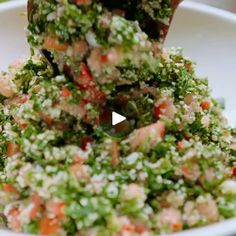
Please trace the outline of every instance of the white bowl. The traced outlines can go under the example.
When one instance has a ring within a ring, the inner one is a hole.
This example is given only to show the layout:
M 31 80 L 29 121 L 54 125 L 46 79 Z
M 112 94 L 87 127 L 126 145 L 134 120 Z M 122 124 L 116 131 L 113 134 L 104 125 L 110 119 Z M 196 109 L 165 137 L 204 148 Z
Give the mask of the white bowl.
M 184 48 L 184 54 L 188 56 L 197 62 L 197 71 L 200 76 L 208 77 L 213 91 L 213 96 L 225 98 L 226 102 L 226 113 L 232 125 L 236 125 L 236 101 L 235 97 L 236 77 L 236 15 L 222 10 L 196 3 L 190 2 L 184 2 L 178 10 L 176 15 L 166 42 L 167 47 L 172 46 Z M 21 15 L 25 10 L 26 0 L 19 0 L 11 2 L 0 4 L 0 70 L 6 69 L 8 64 L 12 62 L 17 58 L 29 55 L 29 48 L 26 42 L 24 29 L 26 26 L 26 17 Z M 226 236 L 236 234 L 236 219 L 232 219 L 209 226 L 182 232 L 174 235 L 177 236 Z M 0 235 L 7 236 L 15 236 L 20 234 L 15 234 L 8 231 L 0 230 Z

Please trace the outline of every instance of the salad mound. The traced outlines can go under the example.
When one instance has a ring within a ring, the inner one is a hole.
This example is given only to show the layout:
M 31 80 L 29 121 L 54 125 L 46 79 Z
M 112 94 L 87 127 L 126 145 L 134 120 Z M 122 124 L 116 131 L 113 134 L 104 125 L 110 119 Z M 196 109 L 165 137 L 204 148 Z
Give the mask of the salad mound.
M 81 235 L 85 236 L 98 235 L 117 236 L 132 235 L 157 235 L 209 224 L 217 221 L 236 216 L 236 203 L 235 156 L 236 144 L 235 131 L 228 126 L 220 105 L 210 95 L 207 80 L 196 77 L 193 63 L 188 59 L 183 57 L 180 50 L 163 51 L 156 61 L 159 65 L 155 72 L 147 70 L 142 73 L 152 73 L 152 82 L 139 79 L 136 84 L 127 90 L 118 91 L 103 103 L 104 108 L 113 108 L 127 116 L 127 121 L 119 127 L 108 127 L 106 123 L 98 122 L 89 126 L 81 117 L 81 113 L 88 114 L 97 113 L 97 109 L 86 104 L 82 112 L 80 102 L 83 97 L 79 88 L 64 75 L 55 76 L 43 58 L 37 55 L 28 60 L 10 65 L 9 72 L 1 74 L 0 101 L 0 120 L 1 124 L 0 135 L 1 174 L 0 209 L 3 224 L 14 231 L 45 235 Z M 101 121 L 107 117 L 99 117 Z M 139 75 L 134 71 L 134 76 Z
M 53 0 L 47 1 L 28 0 L 28 17 L 29 21 L 28 30 L 28 41 L 34 52 L 39 50 L 49 64 L 54 75 L 64 75 L 80 89 L 81 97 L 79 107 L 80 117 L 89 125 L 98 123 L 98 118 L 102 113 L 105 117 L 109 106 L 104 106 L 104 102 L 112 100 L 117 93 L 127 91 L 134 88 L 141 80 L 150 82 L 151 87 L 155 87 L 152 81 L 158 67 L 158 59 L 162 45 L 169 27 L 174 11 L 181 0 L 168 0 L 138 1 L 134 0 L 126 1 L 121 0 L 116 2 L 102 1 L 57 1 Z M 84 107 L 89 103 L 92 111 L 89 115 L 84 111 Z M 114 109 L 114 102 L 112 102 L 110 112 Z M 105 118 L 103 123 L 108 123 L 109 118 Z M 156 32 L 155 36 L 152 32 Z
M 236 216 L 236 130 L 230 128 L 222 113 L 222 106 L 210 96 L 207 79 L 199 78 L 195 75 L 195 66 L 189 59 L 184 57 L 179 49 L 161 49 L 172 17 L 179 0 L 126 1 L 70 0 L 28 0 L 28 40 L 32 48 L 32 57 L 24 61 L 19 61 L 11 65 L 8 72 L 0 72 L 0 213 L 2 225 L 14 231 L 40 235 L 75 236 L 148 236 L 170 233 L 205 225 Z M 111 114 L 114 110 L 128 119 L 114 126 L 111 125 Z

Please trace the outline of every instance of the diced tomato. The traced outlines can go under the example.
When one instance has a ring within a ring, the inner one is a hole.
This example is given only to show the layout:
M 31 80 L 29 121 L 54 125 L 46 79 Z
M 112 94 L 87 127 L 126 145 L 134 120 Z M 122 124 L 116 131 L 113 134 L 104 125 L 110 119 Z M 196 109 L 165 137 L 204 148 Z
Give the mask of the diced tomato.
M 46 114 L 42 114 L 42 119 L 48 126 L 52 126 L 53 122 L 53 121 L 52 117 Z
M 47 209 L 54 214 L 56 218 L 64 218 L 63 208 L 65 208 L 65 202 L 61 200 L 59 201 L 49 201 L 47 204 Z
M 91 87 L 87 87 L 88 95 L 89 96 L 86 96 L 84 100 L 90 102 L 96 102 L 100 103 L 104 101 L 105 99 L 105 95 L 102 91 L 98 90 L 95 86 L 89 86 Z
M 70 167 L 70 171 L 74 174 L 75 174 L 80 170 L 82 165 L 84 164 L 79 162 L 77 163 L 76 163 L 71 166 Z
M 176 112 L 176 109 L 174 105 L 172 100 L 168 98 L 167 99 L 160 103 L 160 104 L 157 102 L 154 107 L 154 113 L 155 117 L 160 118 L 161 115 L 162 117 L 162 115 L 167 117 L 171 119 L 173 119 Z
M 9 193 L 18 193 L 18 192 L 15 187 L 11 184 L 4 184 L 3 187 L 3 191 Z
M 86 88 L 95 84 L 94 80 L 90 71 L 88 67 L 85 63 L 81 63 L 80 66 L 80 73 L 78 77 L 77 77 L 75 82 L 79 85 L 80 85 L 80 88 L 86 89 Z
M 82 165 L 84 164 L 79 162 L 74 164 L 70 167 L 71 174 L 72 173 L 76 175 L 76 173 L 80 170 Z
M 57 219 L 53 218 L 53 219 L 46 217 L 45 217 L 41 219 L 39 223 L 40 234 L 42 235 L 46 235 L 55 234 L 57 233 L 60 227 L 60 225 Z
M 134 225 L 130 224 L 126 224 L 122 227 L 122 231 L 135 232 L 135 229 Z
M 122 231 L 123 232 L 136 233 L 141 234 L 145 232 L 147 232 L 147 228 L 145 226 L 141 225 L 136 225 L 129 223 L 128 223 L 124 225 L 123 224 Z
M 83 58 L 86 54 L 87 53 L 89 48 L 87 43 L 86 40 L 76 40 L 74 41 L 73 42 L 72 47 L 73 55 L 75 58 L 79 56 L 81 58 Z
M 113 47 L 107 50 L 107 56 L 109 63 L 109 64 L 114 66 L 118 64 L 120 61 L 121 63 L 121 61 L 123 57 L 123 49 L 122 51 L 121 47 Z
M 19 99 L 19 103 L 23 103 L 22 104 L 27 102 L 29 100 L 29 96 L 28 95 L 24 95 L 20 98 Z
M 13 116 L 15 123 L 16 121 L 16 123 L 20 128 L 20 129 L 24 130 L 23 129 L 27 128 L 28 124 L 24 121 L 20 119 L 15 115 Z
M 95 86 L 86 86 L 86 89 L 84 86 L 80 86 L 79 84 L 79 88 L 82 90 L 86 90 L 88 94 L 84 95 L 83 100 L 86 103 L 93 102 L 97 103 L 101 103 L 104 102 L 105 98 L 105 94 L 101 91 Z
M 164 103 L 160 104 L 162 105 L 156 106 L 154 108 L 154 114 L 158 119 L 162 113 L 162 109 L 166 109 L 166 104 Z
M 134 150 L 138 149 L 145 141 L 149 140 L 150 148 L 157 144 L 159 142 L 164 138 L 165 134 L 165 123 L 160 121 L 157 121 L 159 122 L 141 128 L 136 130 L 131 134 L 130 141 L 131 148 Z
M 90 71 L 88 67 L 85 63 L 81 63 L 80 68 L 80 75 L 75 78 L 75 82 L 81 90 L 83 90 L 87 91 L 87 95 L 85 96 L 84 101 L 91 102 L 103 102 L 105 98 L 105 94 L 101 91 L 95 86 L 95 82 Z
M 194 181 L 198 180 L 202 173 L 201 172 L 199 164 L 196 162 L 192 161 L 191 163 L 186 163 L 182 166 L 180 167 L 181 169 L 182 174 L 187 180 Z
M 87 42 L 84 40 L 76 40 L 78 41 L 74 41 L 72 46 L 73 54 L 74 57 L 80 56 L 80 58 L 83 58 L 86 54 L 87 53 L 89 48 Z
M 29 216 L 31 220 L 34 220 L 37 216 L 38 213 L 40 209 L 40 198 L 38 194 L 39 193 L 34 193 L 32 197 L 33 204 L 33 208 L 31 209 L 30 214 Z
M 236 176 L 236 167 L 234 167 L 232 171 L 232 174 L 235 178 Z
M 180 152 L 181 151 L 185 149 L 185 140 L 180 140 L 182 141 L 177 142 L 177 148 Z
M 20 124 L 19 122 L 19 127 L 22 129 L 26 129 L 28 126 L 28 124 L 23 122 L 21 122 Z
M 145 226 L 141 225 L 136 225 L 135 230 L 136 233 L 141 234 L 147 232 L 147 228 Z
M 210 107 L 210 102 L 208 101 L 202 101 L 200 105 L 203 110 L 208 110 Z
M 161 122 L 157 122 L 157 125 L 159 130 L 159 134 L 162 139 L 165 137 L 166 131 L 165 127 L 165 123 Z
M 182 224 L 180 223 L 176 223 L 172 225 L 172 227 L 174 231 L 178 231 L 182 230 Z
M 63 208 L 65 208 L 65 202 L 63 201 L 59 201 L 61 202 L 56 203 L 54 207 L 54 211 L 55 215 L 59 218 L 64 218 L 65 216 L 63 212 Z
M 101 61 L 104 65 L 105 64 L 108 62 L 108 56 L 105 54 L 104 53 L 101 57 Z
M 61 94 L 63 98 L 67 98 L 71 96 L 71 91 L 67 88 L 64 86 L 62 86 L 61 90 Z
M 89 5 L 91 2 L 91 0 L 73 0 L 76 4 L 81 5 Z
M 60 106 L 59 107 L 64 111 L 78 118 L 79 117 L 81 118 L 85 116 L 86 112 L 86 103 L 82 101 L 81 100 L 80 104 L 73 104 L 69 103 L 65 100 L 64 100 L 60 102 Z
M 88 170 L 85 165 L 84 165 L 80 163 L 75 163 L 77 164 L 73 164 L 70 168 L 70 170 L 71 174 L 79 180 L 88 180 L 89 176 Z
M 190 171 L 189 167 L 185 166 L 184 165 L 181 169 L 184 176 L 189 176 L 190 175 Z
M 13 230 L 17 231 L 21 229 L 21 224 L 19 216 L 20 212 L 21 211 L 17 208 L 13 208 L 9 211 L 8 215 L 11 219 L 9 223 L 9 228 Z
M 62 51 L 66 51 L 68 47 L 68 45 L 66 44 L 60 43 L 58 39 L 56 37 L 52 36 L 46 36 L 44 40 L 43 48 L 47 49 L 48 50 Z
M 191 63 L 186 63 L 185 66 L 186 70 L 189 71 L 190 71 L 191 67 Z
M 84 159 L 79 156 L 78 154 L 74 154 L 73 157 L 73 163 L 76 164 L 80 164 L 80 165 L 84 164 Z
M 120 152 L 118 143 L 115 141 L 113 141 L 111 145 L 111 150 L 112 162 L 112 166 L 117 166 L 119 164 L 120 158 Z
M 13 142 L 8 142 L 7 147 L 7 155 L 8 157 L 12 157 L 19 152 L 19 145 Z
M 86 136 L 82 138 L 81 141 L 81 147 L 83 151 L 84 149 L 84 152 L 87 148 L 87 146 L 88 144 L 93 142 L 93 138 L 90 136 Z
M 87 57 L 87 62 L 90 69 L 95 72 L 100 73 L 102 72 L 103 65 L 101 61 L 102 51 L 102 49 L 97 47 L 97 48 L 92 49 L 88 58 Z

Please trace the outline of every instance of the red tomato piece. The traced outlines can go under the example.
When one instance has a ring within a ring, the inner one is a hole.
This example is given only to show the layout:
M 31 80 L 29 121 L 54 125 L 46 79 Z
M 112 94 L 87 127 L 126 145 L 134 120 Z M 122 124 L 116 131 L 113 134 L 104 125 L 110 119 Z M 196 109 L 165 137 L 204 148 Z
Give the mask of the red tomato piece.
M 208 101 L 202 101 L 200 105 L 203 110 L 208 110 L 210 107 L 210 102 Z
M 63 86 L 62 86 L 61 90 L 61 94 L 63 98 L 67 98 L 71 96 L 71 92 L 67 87 Z
M 87 144 L 92 143 L 93 142 L 93 138 L 90 136 L 86 136 L 82 138 L 81 141 L 81 147 L 83 151 L 84 149 L 84 152 L 87 148 Z

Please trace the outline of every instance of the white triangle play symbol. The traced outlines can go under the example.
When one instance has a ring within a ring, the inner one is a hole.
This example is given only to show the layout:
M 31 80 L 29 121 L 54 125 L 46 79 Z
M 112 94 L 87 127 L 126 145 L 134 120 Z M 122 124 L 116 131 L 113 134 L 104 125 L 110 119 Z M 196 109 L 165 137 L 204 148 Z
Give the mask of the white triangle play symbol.
M 126 121 L 126 117 L 123 116 L 115 112 L 112 112 L 112 124 L 113 126 L 118 124 L 124 121 L 125 119 Z

